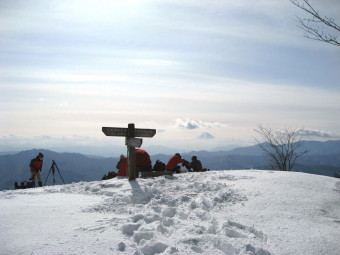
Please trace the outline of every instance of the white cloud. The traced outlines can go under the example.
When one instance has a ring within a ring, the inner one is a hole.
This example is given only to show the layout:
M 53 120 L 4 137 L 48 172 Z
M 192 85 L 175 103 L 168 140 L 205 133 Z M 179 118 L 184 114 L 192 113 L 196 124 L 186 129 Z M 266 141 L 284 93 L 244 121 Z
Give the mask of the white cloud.
M 304 137 L 321 138 L 339 138 L 339 136 L 333 133 L 326 132 L 321 130 L 315 130 L 305 129 L 301 129 L 300 131 L 300 135 Z
M 176 125 L 174 125 L 178 128 L 190 129 L 213 128 L 226 127 L 227 125 L 223 123 L 216 121 L 217 122 L 212 122 L 197 120 L 199 121 L 191 120 L 188 118 L 183 119 L 177 119 L 176 121 Z

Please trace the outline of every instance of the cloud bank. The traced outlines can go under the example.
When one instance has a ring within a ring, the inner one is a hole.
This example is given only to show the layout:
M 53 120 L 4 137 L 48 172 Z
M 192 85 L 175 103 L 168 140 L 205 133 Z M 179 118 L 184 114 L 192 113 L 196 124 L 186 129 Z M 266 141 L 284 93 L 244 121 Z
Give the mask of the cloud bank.
M 176 122 L 176 127 L 179 128 L 189 129 L 190 130 L 195 129 L 214 128 L 226 127 L 227 125 L 221 122 L 210 122 L 198 120 L 199 121 L 192 120 L 188 118 L 183 119 L 177 119 Z
M 324 131 L 319 130 L 315 130 L 301 129 L 300 131 L 300 135 L 304 137 L 324 138 L 337 138 L 340 137 L 335 134 L 329 133 L 328 133 Z

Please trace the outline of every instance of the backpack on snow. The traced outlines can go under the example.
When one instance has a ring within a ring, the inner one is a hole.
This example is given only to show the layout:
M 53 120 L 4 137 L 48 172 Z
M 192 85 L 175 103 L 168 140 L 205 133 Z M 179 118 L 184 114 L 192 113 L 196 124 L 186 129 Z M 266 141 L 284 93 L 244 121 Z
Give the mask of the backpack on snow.
M 165 163 L 164 163 L 159 160 L 157 160 L 153 167 L 153 171 L 165 171 Z
M 109 173 L 103 176 L 102 179 L 102 180 L 106 180 L 114 178 L 118 175 L 117 174 L 116 172 L 109 172 Z
M 33 182 L 30 182 L 24 181 L 20 183 L 20 184 L 19 186 L 17 182 L 15 182 L 14 187 L 15 185 L 15 189 L 23 189 L 32 188 L 34 187 Z

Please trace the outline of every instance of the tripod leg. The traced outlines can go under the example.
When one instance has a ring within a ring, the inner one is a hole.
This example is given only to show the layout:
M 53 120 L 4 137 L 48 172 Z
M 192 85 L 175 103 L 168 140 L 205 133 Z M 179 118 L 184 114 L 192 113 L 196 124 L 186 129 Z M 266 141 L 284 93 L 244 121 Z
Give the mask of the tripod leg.
M 59 169 L 57 165 L 55 163 L 55 165 L 60 176 L 64 184 L 65 184 L 63 177 L 62 177 Z
M 52 169 L 52 165 L 47 176 L 45 180 L 44 186 L 45 186 L 50 173 Z
M 65 184 L 63 177 L 61 175 L 59 169 L 58 172 L 64 184 Z
M 52 171 L 53 181 L 53 185 L 55 185 L 55 174 L 54 176 L 55 172 L 55 167 L 53 162 L 52 169 L 53 167 Z

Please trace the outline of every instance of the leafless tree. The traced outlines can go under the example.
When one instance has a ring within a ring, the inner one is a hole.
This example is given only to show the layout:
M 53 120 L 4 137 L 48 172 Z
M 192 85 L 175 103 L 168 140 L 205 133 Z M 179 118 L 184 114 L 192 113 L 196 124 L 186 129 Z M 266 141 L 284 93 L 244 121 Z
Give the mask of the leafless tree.
M 322 17 L 317 10 L 312 7 L 308 0 L 302 0 L 301 2 L 297 0 L 290 0 L 290 2 L 296 6 L 309 14 L 311 16 L 308 18 L 301 18 L 297 16 L 297 22 L 299 23 L 299 27 L 303 29 L 305 33 L 305 37 L 314 40 L 325 42 L 336 46 L 340 46 L 339 42 L 336 35 L 340 32 L 340 27 L 336 23 L 334 19 L 326 16 Z M 329 30 L 333 31 L 330 33 L 324 31 Z
M 270 167 L 273 169 L 283 171 L 291 171 L 297 159 L 303 155 L 308 152 L 305 150 L 300 151 L 301 143 L 301 137 L 300 135 L 301 129 L 292 129 L 286 128 L 279 130 L 264 127 L 260 124 L 257 129 L 253 130 L 258 134 L 259 138 L 255 138 L 256 143 L 261 149 L 270 159 Z

